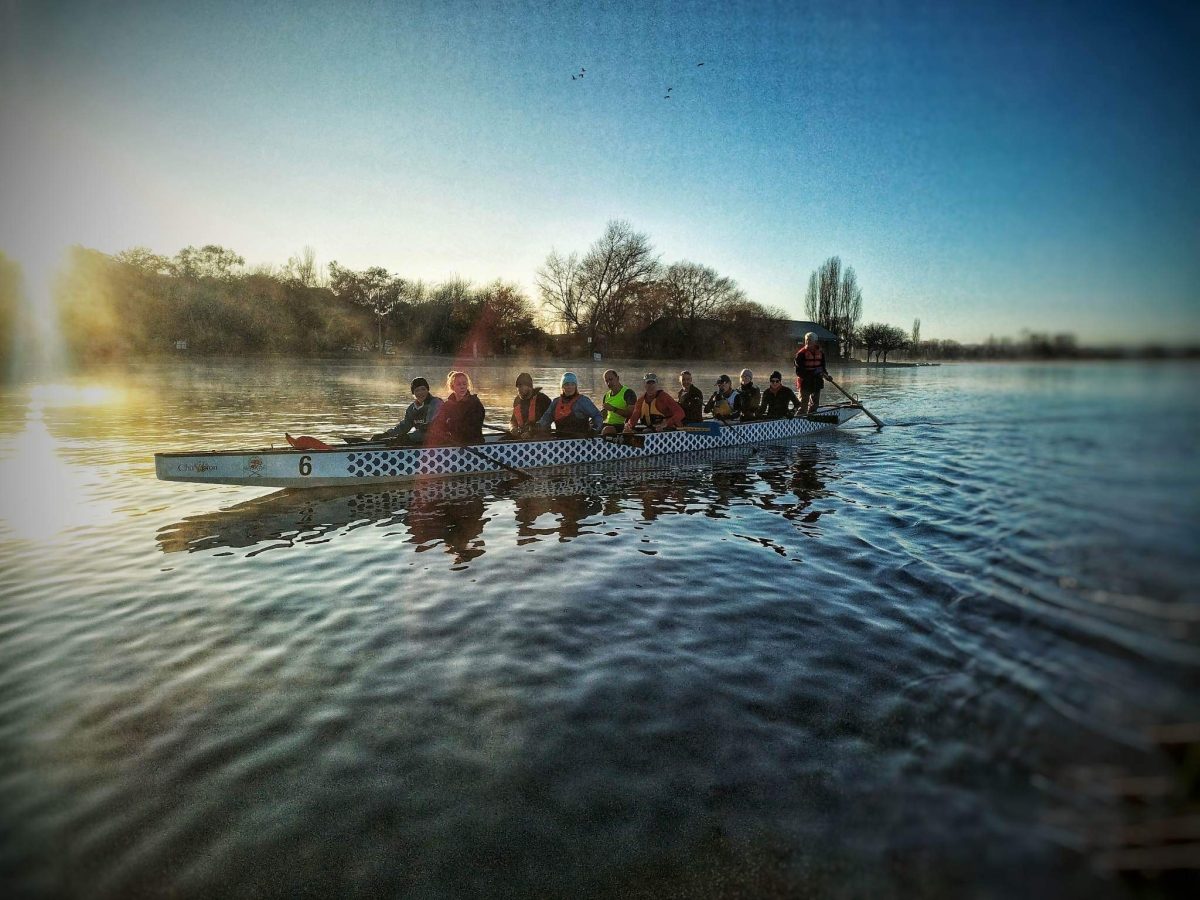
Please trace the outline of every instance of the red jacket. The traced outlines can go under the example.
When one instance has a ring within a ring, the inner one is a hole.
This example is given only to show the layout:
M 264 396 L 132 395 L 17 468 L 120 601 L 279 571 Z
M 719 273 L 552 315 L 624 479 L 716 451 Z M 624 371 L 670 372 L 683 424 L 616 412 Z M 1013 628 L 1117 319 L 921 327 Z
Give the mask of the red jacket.
M 658 410 L 656 415 L 647 402 L 644 394 L 639 397 L 625 426 L 625 430 L 632 430 L 635 424 L 655 425 L 659 424 L 672 428 L 677 428 L 683 421 L 685 413 L 680 404 L 665 391 L 660 389 L 652 399 L 653 409 Z M 658 418 L 657 422 L 651 420 Z

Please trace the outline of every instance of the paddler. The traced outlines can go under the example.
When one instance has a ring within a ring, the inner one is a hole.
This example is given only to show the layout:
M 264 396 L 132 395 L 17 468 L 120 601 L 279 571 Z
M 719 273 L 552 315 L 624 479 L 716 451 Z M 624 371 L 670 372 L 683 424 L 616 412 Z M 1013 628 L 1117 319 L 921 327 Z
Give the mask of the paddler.
M 770 376 L 768 389 L 763 392 L 761 403 L 758 413 L 760 418 L 772 419 L 789 418 L 793 416 L 793 410 L 800 408 L 800 402 L 793 390 L 789 387 L 782 384 L 782 374 L 778 371 L 773 371 Z
M 602 399 L 601 409 L 604 413 L 604 426 L 601 433 L 605 435 L 614 435 L 623 429 L 638 398 L 637 394 L 633 389 L 623 386 L 616 370 L 610 369 L 604 373 L 603 378 L 608 388 Z
M 597 432 L 603 427 L 603 414 L 590 398 L 579 393 L 577 374 L 568 371 L 563 373 L 560 384 L 561 393 L 553 401 L 538 422 L 539 428 L 548 429 L 553 425 L 556 435 L 562 437 L 585 437 L 594 436 L 593 425 Z
M 682 424 L 685 414 L 683 409 L 679 404 L 668 392 L 659 389 L 657 374 L 647 373 L 644 377 L 644 392 L 637 400 L 631 414 L 624 427 L 625 433 L 632 433 L 636 424 L 656 432 L 673 431 Z
M 465 372 L 451 371 L 447 377 L 448 397 L 442 404 L 428 431 L 428 446 L 458 446 L 484 443 L 482 429 L 485 416 L 485 410 L 479 398 L 471 391 L 472 385 L 469 377 Z
M 677 401 L 684 410 L 685 415 L 684 423 L 700 423 L 703 419 L 703 411 L 704 399 L 702 391 L 693 382 L 693 374 L 688 370 L 684 370 L 679 374 L 680 389 L 677 395 Z
M 438 413 L 443 401 L 430 393 L 429 385 L 425 377 L 417 377 L 411 380 L 410 389 L 415 401 L 407 407 L 403 420 L 391 429 L 372 435 L 371 441 L 400 441 L 418 446 L 425 442 L 429 425 Z
M 752 421 L 757 418 L 761 397 L 761 391 L 753 382 L 754 375 L 750 369 L 746 368 L 740 372 L 740 385 L 738 389 L 738 400 L 734 405 L 742 422 Z
M 716 389 L 704 407 L 704 412 L 711 413 L 715 419 L 725 422 L 736 420 L 737 416 L 736 406 L 738 394 L 733 388 L 730 376 L 723 374 L 718 379 L 716 383 Z
M 543 394 L 541 388 L 534 386 L 532 376 L 526 372 L 521 372 L 516 379 L 517 396 L 513 400 L 510 424 L 510 436 L 517 438 L 527 438 L 536 427 L 539 420 L 550 404 L 550 398 Z

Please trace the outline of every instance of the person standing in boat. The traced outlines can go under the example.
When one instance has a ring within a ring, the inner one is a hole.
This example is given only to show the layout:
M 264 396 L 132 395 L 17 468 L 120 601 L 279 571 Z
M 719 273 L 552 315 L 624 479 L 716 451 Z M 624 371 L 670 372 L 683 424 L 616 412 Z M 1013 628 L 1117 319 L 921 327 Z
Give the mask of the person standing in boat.
M 657 375 L 653 373 L 647 373 L 644 377 L 644 393 L 637 399 L 632 412 L 624 427 L 625 433 L 632 433 L 636 424 L 657 432 L 672 431 L 679 427 L 684 420 L 684 410 L 667 392 L 659 389 Z
M 752 421 L 757 418 L 761 397 L 761 390 L 753 382 L 753 372 L 745 367 L 740 374 L 740 386 L 738 390 L 738 398 L 735 404 L 735 408 L 742 422 Z
M 691 371 L 685 370 L 678 375 L 681 387 L 677 395 L 677 401 L 684 411 L 684 424 L 699 423 L 703 420 L 703 413 L 704 399 L 702 391 L 693 383 L 693 377 Z
M 542 428 L 547 429 L 553 424 L 556 435 L 562 437 L 587 437 L 592 436 L 603 427 L 603 414 L 590 398 L 578 392 L 578 377 L 572 372 L 564 372 L 561 381 L 561 393 L 550 405 L 537 424 Z
M 737 419 L 737 411 L 736 407 L 738 395 L 733 389 L 730 376 L 722 374 L 716 382 L 716 389 L 704 406 L 704 411 L 712 414 L 714 418 L 726 423 Z
M 604 414 L 604 426 L 601 433 L 607 435 L 614 435 L 623 429 L 638 398 L 637 394 L 633 389 L 623 386 L 616 370 L 610 369 L 604 373 L 603 377 L 608 389 L 603 397 L 601 407 Z
M 513 399 L 513 409 L 510 421 L 510 433 L 512 437 L 525 438 L 536 428 L 538 421 L 550 405 L 550 398 L 543 394 L 541 387 L 534 387 L 532 377 L 529 373 L 521 372 L 516 379 L 517 396 Z
M 471 390 L 472 386 L 468 375 L 460 371 L 451 371 L 447 377 L 448 396 L 428 429 L 427 446 L 457 446 L 483 443 L 482 428 L 485 416 L 485 410 L 480 400 Z
M 792 389 L 782 384 L 782 374 L 778 371 L 773 371 L 770 376 L 768 389 L 763 392 L 758 414 L 759 418 L 777 419 L 793 417 L 793 410 L 800 409 L 800 401 Z
M 438 397 L 431 395 L 427 380 L 421 376 L 411 380 L 410 389 L 415 401 L 407 407 L 403 420 L 391 429 L 372 435 L 371 441 L 402 441 L 415 445 L 422 445 L 425 441 L 429 425 L 438 413 L 443 401 Z
M 809 331 L 804 337 L 804 341 L 794 360 L 797 385 L 800 390 L 800 406 L 799 415 L 809 415 L 815 412 L 819 405 L 820 395 L 824 381 L 828 376 L 824 352 L 821 348 L 814 333 Z

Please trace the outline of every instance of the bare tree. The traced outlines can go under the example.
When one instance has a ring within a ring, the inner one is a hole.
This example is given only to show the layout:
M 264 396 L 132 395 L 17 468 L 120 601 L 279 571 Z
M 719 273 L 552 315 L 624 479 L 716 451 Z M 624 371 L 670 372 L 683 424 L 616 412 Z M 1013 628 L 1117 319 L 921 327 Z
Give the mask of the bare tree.
M 911 347 L 914 354 L 920 353 L 920 345 L 921 321 L 919 317 L 914 319 L 911 338 Z
M 610 337 L 620 331 L 625 312 L 636 299 L 636 288 L 656 278 L 661 266 L 646 235 L 635 231 L 629 223 L 621 220 L 612 220 L 607 225 L 604 233 L 589 249 L 580 264 L 579 271 L 583 303 L 590 311 L 588 318 L 588 336 L 594 340 L 600 334 Z
M 613 220 L 581 260 L 574 253 L 565 258 L 553 250 L 537 274 L 537 282 L 543 304 L 552 311 L 553 317 L 570 331 L 586 335 L 592 345 L 600 335 L 610 338 L 623 331 L 626 318 L 639 296 L 639 292 L 657 276 L 660 266 L 646 235 L 634 231 L 627 221 Z
M 819 288 L 819 323 L 832 330 L 835 324 L 836 310 L 841 284 L 841 261 L 839 257 L 835 256 L 827 259 L 819 270 L 820 277 Z
M 235 270 L 244 266 L 246 260 L 235 252 L 219 245 L 210 244 L 199 248 L 189 246 L 182 249 L 171 262 L 171 273 L 179 277 L 199 279 L 209 277 L 227 281 L 232 280 L 236 274 Z
M 536 280 L 543 306 L 550 311 L 550 318 L 570 331 L 577 332 L 584 331 L 587 314 L 584 304 L 579 262 L 577 255 L 573 253 L 564 258 L 556 250 L 552 250 L 543 266 L 537 271 Z
M 908 334 L 902 329 L 897 326 L 885 326 L 886 331 L 879 349 L 879 353 L 881 353 L 883 361 L 886 362 L 888 353 L 893 351 L 902 349 L 908 345 L 909 339 Z
M 861 315 L 862 301 L 862 292 L 857 283 L 857 276 L 853 267 L 847 267 L 844 271 L 837 292 L 833 314 L 831 330 L 840 337 L 842 357 L 849 356 L 855 343 L 855 335 Z
M 805 310 L 809 321 L 820 323 L 819 317 L 820 313 L 819 299 L 820 295 L 820 279 L 817 271 L 815 269 L 810 276 L 805 298 Z
M 117 261 L 133 267 L 147 274 L 165 274 L 171 272 L 172 264 L 168 258 L 155 254 L 147 248 L 142 246 L 137 246 L 117 253 L 114 258 Z
M 853 267 L 847 267 L 843 270 L 840 258 L 835 256 L 829 258 L 811 274 L 805 297 L 805 311 L 809 318 L 838 335 L 843 355 L 848 355 L 856 344 L 856 334 L 862 311 L 862 292 Z
M 693 325 L 700 319 L 713 317 L 724 304 L 738 302 L 746 298 L 733 279 L 720 275 L 710 267 L 682 260 L 667 268 L 663 281 L 668 289 L 668 302 L 673 313 L 681 319 L 686 319 Z
M 316 264 L 316 250 L 311 246 L 305 245 L 298 255 L 290 257 L 280 273 L 283 279 L 288 280 L 305 287 L 313 287 L 318 285 L 319 270 Z
M 873 352 L 878 361 L 886 362 L 887 356 L 890 352 L 903 348 L 908 344 L 909 336 L 904 330 L 898 327 L 881 323 L 870 323 L 862 328 L 860 338 L 862 345 L 866 348 L 868 362 Z
M 331 279 L 331 288 L 335 296 L 352 301 L 369 309 L 375 316 L 378 328 L 378 344 L 380 353 L 384 353 L 383 325 L 388 315 L 400 302 L 405 291 L 405 283 L 400 277 L 391 275 L 383 267 L 373 267 L 358 273 L 341 267 L 335 260 L 329 264 Z

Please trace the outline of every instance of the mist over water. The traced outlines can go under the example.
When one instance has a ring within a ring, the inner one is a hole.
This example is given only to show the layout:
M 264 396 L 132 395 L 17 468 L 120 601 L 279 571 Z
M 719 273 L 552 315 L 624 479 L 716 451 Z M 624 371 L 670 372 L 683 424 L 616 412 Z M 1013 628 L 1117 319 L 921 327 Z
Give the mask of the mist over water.
M 283 445 L 283 434 L 381 430 L 400 419 L 414 374 L 440 380 L 452 362 L 142 365 L 61 384 L 23 384 L 0 394 L 0 871 L 25 896 L 384 894 L 401 896 L 1182 896 L 1197 883 L 1187 840 L 1157 826 L 1196 815 L 1193 726 L 1200 721 L 1200 470 L 1195 363 L 964 366 L 835 372 L 889 426 L 878 432 L 861 418 L 839 433 L 783 445 L 557 470 L 527 482 L 498 478 L 371 489 L 286 492 L 157 482 L 154 451 Z M 470 368 L 492 422 L 504 421 L 519 366 Z M 669 368 L 651 362 L 620 367 L 628 385 Z M 579 370 L 583 389 L 598 398 L 604 364 Z M 532 367 L 536 382 L 553 394 L 561 370 Z M 723 370 L 708 364 L 690 367 L 705 391 Z

